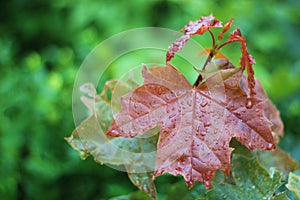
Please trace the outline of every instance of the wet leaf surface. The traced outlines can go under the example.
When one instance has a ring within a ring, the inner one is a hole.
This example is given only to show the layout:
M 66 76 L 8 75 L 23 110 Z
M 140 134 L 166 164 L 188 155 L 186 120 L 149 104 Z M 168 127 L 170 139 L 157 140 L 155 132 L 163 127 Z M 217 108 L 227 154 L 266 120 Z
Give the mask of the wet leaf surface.
M 196 87 L 191 86 L 184 76 L 171 65 L 148 69 L 144 66 L 142 73 L 144 78 L 144 84 L 121 98 L 122 107 L 106 134 L 112 136 L 133 137 L 160 125 L 160 135 L 156 160 L 155 177 L 167 172 L 174 175 L 183 175 L 189 187 L 193 187 L 194 181 L 202 181 L 208 189 L 215 172 L 219 169 L 229 176 L 230 170 L 230 157 L 233 149 L 229 147 L 230 140 L 234 137 L 249 149 L 269 150 L 275 148 L 271 127 L 273 124 L 268 120 L 264 110 L 270 102 L 262 90 L 257 90 L 259 98 L 248 98 L 241 84 L 247 84 L 241 70 L 237 68 L 220 70 L 210 76 L 207 80 Z M 258 89 L 261 85 L 257 80 Z

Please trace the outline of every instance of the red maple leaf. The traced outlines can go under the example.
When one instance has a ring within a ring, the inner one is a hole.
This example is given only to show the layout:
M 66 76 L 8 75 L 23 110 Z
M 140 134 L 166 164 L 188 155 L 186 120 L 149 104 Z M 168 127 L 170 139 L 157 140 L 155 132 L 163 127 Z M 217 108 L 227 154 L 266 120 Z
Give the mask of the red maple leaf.
M 246 69 L 247 69 L 248 77 L 248 86 L 250 90 L 250 92 L 249 96 L 253 97 L 255 93 L 254 88 L 255 88 L 254 71 L 252 65 L 257 63 L 255 61 L 249 52 L 247 46 L 246 40 L 242 35 L 239 28 L 236 28 L 230 35 L 229 39 L 221 45 L 218 48 L 218 50 L 222 48 L 224 46 L 230 43 L 235 42 L 240 42 L 241 46 L 241 52 L 242 54 L 240 60 L 240 65 L 243 70 Z
M 200 20 L 190 22 L 181 30 L 184 31 L 184 35 L 177 39 L 169 48 L 169 50 L 166 55 L 166 59 L 167 63 L 174 57 L 175 53 L 181 51 L 182 49 L 191 37 L 197 35 L 201 35 L 205 33 L 207 31 L 212 28 L 218 28 L 222 27 L 222 23 L 218 20 L 211 14 L 212 15 L 200 17 Z
M 160 125 L 160 133 L 157 151 L 155 177 L 167 172 L 174 175 L 183 175 L 188 186 L 192 187 L 195 181 L 202 181 L 208 189 L 214 175 L 218 169 L 229 175 L 230 171 L 230 157 L 233 149 L 229 147 L 230 140 L 234 137 L 249 149 L 269 150 L 275 148 L 272 132 L 273 122 L 278 129 L 282 125 L 275 107 L 270 102 L 261 88 L 260 83 L 256 81 L 257 88 L 256 92 L 257 96 L 249 98 L 245 91 L 247 84 L 242 68 L 232 68 L 219 70 L 197 86 L 192 86 L 178 70 L 170 65 L 148 69 L 144 66 L 142 72 L 144 79 L 144 84 L 121 98 L 122 107 L 106 134 L 112 136 L 133 137 Z

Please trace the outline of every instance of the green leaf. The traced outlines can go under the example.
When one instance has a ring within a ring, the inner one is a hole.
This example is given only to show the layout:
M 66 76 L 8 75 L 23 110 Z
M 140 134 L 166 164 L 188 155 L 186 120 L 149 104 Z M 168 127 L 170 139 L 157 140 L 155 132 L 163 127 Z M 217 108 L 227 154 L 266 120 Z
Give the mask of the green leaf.
M 128 175 L 132 183 L 137 186 L 140 190 L 145 192 L 151 197 L 154 199 L 156 199 L 156 188 L 153 179 L 153 172 L 149 172 L 147 173 L 128 173 Z
M 274 200 L 285 200 L 289 199 L 286 194 L 286 191 L 279 193 L 272 197 L 271 199 Z
M 142 137 L 128 138 L 114 138 L 110 139 L 105 136 L 105 132 L 113 120 L 111 109 L 108 99 L 108 88 L 113 92 L 117 85 L 121 90 L 125 90 L 130 87 L 125 84 L 111 81 L 106 83 L 103 91 L 100 95 L 96 95 L 96 91 L 93 85 L 87 83 L 80 88 L 90 96 L 81 98 L 84 104 L 94 113 L 85 120 L 75 129 L 70 137 L 66 139 L 74 149 L 78 151 L 83 159 L 91 155 L 93 156 L 96 162 L 107 164 L 115 168 L 126 171 L 132 183 L 137 186 L 140 190 L 145 192 L 154 199 L 156 199 L 156 191 L 153 179 L 153 175 L 155 160 L 155 155 L 157 139 L 157 131 L 155 130 L 150 131 Z
M 196 185 L 191 189 L 189 191 L 183 182 L 179 182 L 170 186 L 168 191 L 167 200 L 189 200 L 198 199 L 196 200 L 205 199 L 253 199 L 264 199 L 285 200 L 289 199 L 287 195 L 288 190 L 283 186 L 284 182 L 282 178 L 282 173 L 278 172 L 273 166 L 266 170 L 265 166 L 262 166 L 258 159 L 258 152 L 252 152 L 235 140 L 231 140 L 230 146 L 235 148 L 233 155 L 231 166 L 232 171 L 229 177 L 218 171 L 215 175 L 212 184 L 212 190 L 206 190 L 202 184 Z M 298 184 L 292 184 L 295 186 Z
M 228 199 L 232 200 L 245 199 L 272 199 L 276 194 L 277 189 L 283 184 L 281 180 L 281 175 L 278 171 L 274 170 L 270 173 L 263 168 L 259 163 L 255 157 L 249 158 L 236 154 L 233 154 L 232 163 L 232 175 L 234 179 L 235 183 L 233 184 L 228 183 L 225 181 L 219 184 L 213 184 L 213 189 L 207 192 L 208 199 Z M 278 198 L 283 196 L 280 195 Z
M 108 200 L 151 200 L 151 198 L 144 193 L 139 191 L 138 192 L 134 192 L 127 195 L 123 195 L 118 197 L 114 197 Z
M 291 173 L 290 172 L 288 180 L 288 184 L 285 186 L 294 193 L 298 198 L 299 200 L 300 198 L 300 176 L 295 175 L 297 174 Z
M 81 158 L 81 159 L 85 160 L 86 158 L 90 156 L 89 152 L 85 147 L 78 135 L 77 131 L 74 131 L 70 137 L 69 138 L 65 138 L 70 145 L 76 150 L 78 151 Z
M 193 188 L 189 189 L 183 181 L 179 181 L 181 182 L 178 182 L 169 187 L 169 188 L 166 200 L 192 200 L 201 198 L 205 198 L 204 195 L 207 190 L 206 189 L 203 184 L 199 183 L 195 183 L 195 185 Z
M 271 151 L 258 151 L 257 154 L 258 159 L 261 164 L 268 169 L 273 168 L 275 168 L 281 172 L 287 172 L 285 173 L 291 172 L 296 170 L 299 166 L 298 162 L 291 158 L 289 154 L 286 152 L 285 152 L 278 147 L 277 148 Z

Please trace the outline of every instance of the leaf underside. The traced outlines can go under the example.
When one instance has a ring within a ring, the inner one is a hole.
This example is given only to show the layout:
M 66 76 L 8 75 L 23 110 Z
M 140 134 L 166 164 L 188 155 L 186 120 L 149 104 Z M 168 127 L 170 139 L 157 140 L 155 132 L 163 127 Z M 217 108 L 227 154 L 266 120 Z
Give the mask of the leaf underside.
M 94 90 L 88 98 L 84 97 L 82 99 L 85 104 L 93 111 L 93 114 L 84 121 L 75 129 L 70 137 L 66 139 L 74 149 L 78 150 L 83 160 L 90 155 L 92 155 L 95 161 L 104 164 L 108 164 L 114 166 L 124 165 L 125 168 L 120 167 L 118 168 L 128 172 L 129 178 L 133 184 L 137 186 L 140 190 L 145 192 L 154 199 L 156 199 L 156 189 L 153 180 L 153 174 L 155 158 L 153 153 L 149 155 L 145 152 L 152 152 L 156 150 L 157 136 L 145 138 L 116 138 L 110 139 L 106 138 L 104 130 L 107 130 L 109 125 L 113 120 L 111 109 L 106 96 L 108 91 L 104 90 L 100 95 L 96 95 Z M 125 87 L 116 81 L 107 83 L 109 89 L 113 91 L 117 83 L 119 84 L 119 87 Z M 94 87 L 89 84 L 87 84 L 89 89 Z

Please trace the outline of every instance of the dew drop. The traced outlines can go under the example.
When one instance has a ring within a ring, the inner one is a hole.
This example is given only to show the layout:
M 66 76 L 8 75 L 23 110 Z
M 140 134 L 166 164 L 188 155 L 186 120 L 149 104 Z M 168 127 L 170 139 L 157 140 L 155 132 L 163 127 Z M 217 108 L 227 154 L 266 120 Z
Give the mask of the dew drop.
M 247 99 L 246 109 L 247 107 L 247 109 L 251 109 L 253 105 L 251 99 Z
M 113 130 L 112 129 L 111 134 L 115 136 L 119 136 L 120 135 L 118 131 L 117 130 Z
M 207 123 L 204 123 L 204 127 L 209 127 L 211 124 L 209 122 L 205 122 Z
M 211 185 L 210 184 L 209 180 L 205 180 L 204 183 L 204 184 L 207 188 Z
M 250 141 L 248 144 L 249 148 L 252 148 L 252 143 Z
M 176 113 L 172 113 L 169 117 L 169 119 L 174 118 L 176 115 Z
M 203 107 L 204 107 L 209 103 L 207 102 L 202 102 L 200 105 Z
M 276 146 L 274 144 L 270 143 L 269 143 L 267 147 L 268 150 L 270 150 L 274 148 Z

